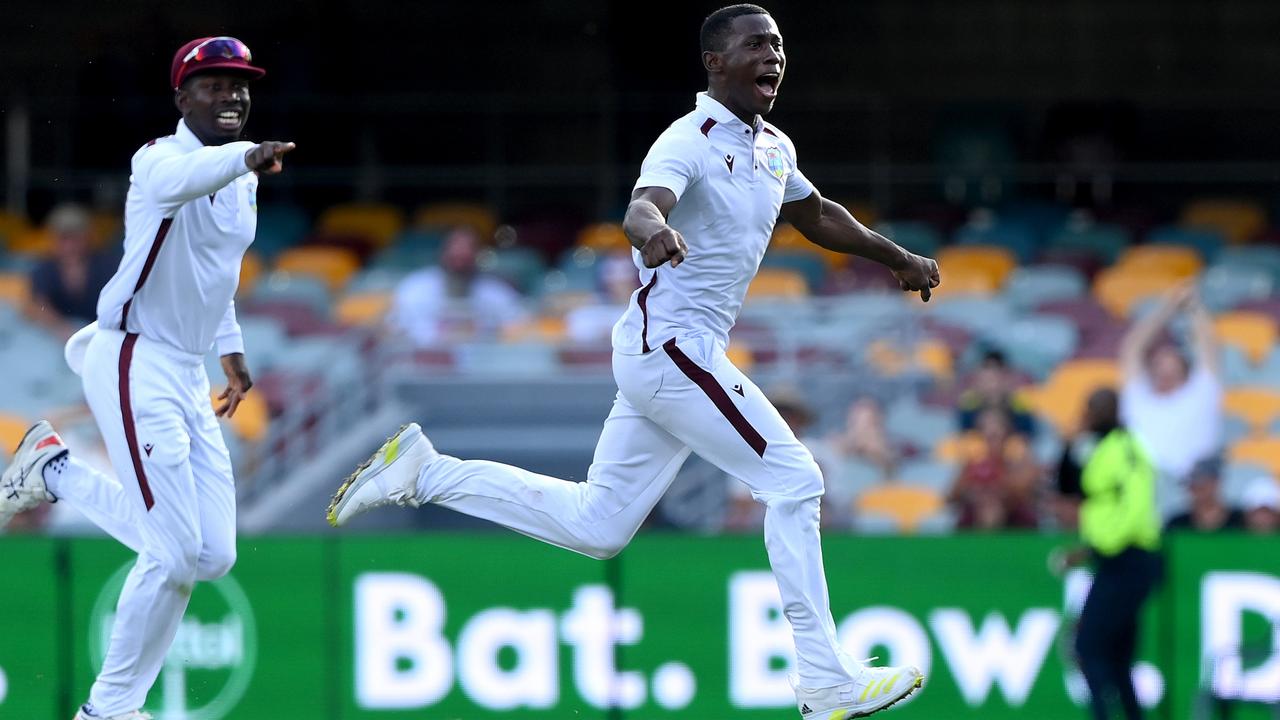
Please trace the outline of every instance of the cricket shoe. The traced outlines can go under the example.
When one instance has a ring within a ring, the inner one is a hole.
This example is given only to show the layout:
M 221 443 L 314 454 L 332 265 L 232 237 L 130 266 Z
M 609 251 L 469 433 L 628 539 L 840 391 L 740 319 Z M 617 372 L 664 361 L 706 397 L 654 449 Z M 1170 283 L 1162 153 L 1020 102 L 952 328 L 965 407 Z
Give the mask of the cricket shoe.
M 351 519 L 371 509 L 392 504 L 417 508 L 421 503 L 416 497 L 418 474 L 424 465 L 440 455 L 426 437 L 417 423 L 410 423 L 403 426 L 345 480 L 334 495 L 327 510 L 326 518 L 330 525 L 337 527 L 346 524 Z
M 922 686 L 924 678 L 918 669 L 912 666 L 896 667 L 865 667 L 854 682 L 833 687 L 817 689 L 796 688 L 798 706 L 803 720 L 844 720 L 865 717 L 885 709 L 907 697 Z
M 136 710 L 111 716 L 104 716 L 99 714 L 95 711 L 87 703 L 81 707 L 73 720 L 153 720 L 153 716 L 140 710 Z
M 49 422 L 41 420 L 28 429 L 14 453 L 12 461 L 0 476 L 0 529 L 4 528 L 16 514 L 30 509 L 46 501 L 57 501 L 55 497 L 47 490 L 43 476 L 43 469 L 48 462 L 66 454 L 68 450 L 60 437 L 53 429 Z

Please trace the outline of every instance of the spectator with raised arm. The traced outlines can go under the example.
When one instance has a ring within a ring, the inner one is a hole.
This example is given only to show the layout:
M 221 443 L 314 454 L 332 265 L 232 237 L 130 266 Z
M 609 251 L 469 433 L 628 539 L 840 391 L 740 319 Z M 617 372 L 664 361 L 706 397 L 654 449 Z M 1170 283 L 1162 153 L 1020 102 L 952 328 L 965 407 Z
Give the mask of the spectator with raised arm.
M 1161 506 L 1167 510 L 1184 510 L 1187 505 L 1186 493 L 1181 485 L 1197 462 L 1218 454 L 1222 444 L 1222 410 L 1223 388 L 1220 376 L 1219 354 L 1211 317 L 1199 299 L 1194 283 L 1189 281 L 1170 292 L 1155 310 L 1135 323 L 1122 343 L 1120 360 L 1123 379 L 1121 399 L 1121 417 L 1147 450 L 1160 475 Z M 1191 357 L 1187 357 L 1179 345 L 1164 332 L 1180 313 L 1188 318 L 1191 330 Z

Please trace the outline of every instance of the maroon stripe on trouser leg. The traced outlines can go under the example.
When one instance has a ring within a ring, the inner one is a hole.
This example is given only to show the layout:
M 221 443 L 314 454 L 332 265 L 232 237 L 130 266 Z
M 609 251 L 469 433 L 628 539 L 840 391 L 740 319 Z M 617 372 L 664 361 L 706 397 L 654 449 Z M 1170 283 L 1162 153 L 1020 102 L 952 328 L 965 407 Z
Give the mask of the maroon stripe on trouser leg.
M 641 289 L 637 296 L 637 302 L 642 314 L 642 352 L 646 354 L 651 351 L 647 341 L 648 316 L 647 311 L 647 299 L 650 292 L 656 283 L 658 276 L 655 268 L 654 274 L 650 282 Z
M 719 384 L 712 374 L 698 366 L 677 347 L 674 338 L 664 343 L 663 348 L 680 370 L 691 380 L 698 385 L 738 433 L 757 454 L 762 458 L 767 446 L 767 442 L 742 414 L 723 388 Z
M 149 276 L 157 259 L 158 253 L 173 222 L 173 218 L 164 218 L 158 227 L 157 232 L 134 289 L 133 294 L 134 295 L 142 288 Z M 124 303 L 122 312 L 121 329 L 127 331 L 127 319 L 133 296 Z
M 121 347 L 119 363 L 119 393 L 125 436 L 135 473 L 147 511 L 153 507 L 154 501 L 145 472 L 139 450 L 131 402 L 129 372 L 138 335 L 133 333 L 127 333 Z

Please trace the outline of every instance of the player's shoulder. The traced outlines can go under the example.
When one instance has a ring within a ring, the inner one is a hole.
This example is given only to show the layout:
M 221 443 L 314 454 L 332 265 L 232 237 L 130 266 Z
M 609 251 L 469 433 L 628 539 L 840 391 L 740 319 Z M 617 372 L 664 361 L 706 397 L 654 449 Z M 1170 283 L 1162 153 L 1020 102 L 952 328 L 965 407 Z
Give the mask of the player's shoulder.
M 706 142 L 706 133 L 702 129 L 706 114 L 696 110 L 677 119 L 659 136 L 659 140 L 665 140 L 669 142 L 695 143 Z
M 762 121 L 762 132 L 769 136 L 774 137 L 780 146 L 793 153 L 795 149 L 792 141 L 788 135 L 775 125 L 766 121 Z
M 133 157 L 135 162 L 148 155 L 166 154 L 178 147 L 177 137 L 173 135 L 169 135 L 151 139 L 138 148 Z

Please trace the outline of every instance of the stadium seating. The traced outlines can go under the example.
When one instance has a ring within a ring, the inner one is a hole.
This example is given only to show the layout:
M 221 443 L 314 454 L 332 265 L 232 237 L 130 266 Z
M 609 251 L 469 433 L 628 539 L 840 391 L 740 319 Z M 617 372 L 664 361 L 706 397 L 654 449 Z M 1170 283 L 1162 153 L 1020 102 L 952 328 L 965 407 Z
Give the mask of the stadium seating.
M 822 248 L 812 243 L 798 230 L 786 222 L 777 222 L 769 246 L 769 251 L 789 251 L 807 253 L 811 253 L 821 258 L 829 268 L 837 268 L 845 266 L 850 260 L 850 256 Z
M 327 317 L 331 314 L 332 302 L 329 288 L 321 278 L 306 274 L 296 274 L 284 272 L 273 272 L 264 277 L 254 288 L 248 299 L 255 304 L 282 302 L 291 303 L 306 307 L 312 312 L 321 317 Z
M 1103 387 L 1118 388 L 1120 380 L 1119 368 L 1114 360 L 1071 360 L 1059 366 L 1041 386 L 1025 391 L 1026 397 L 1038 416 L 1049 421 L 1062 437 L 1071 435 L 1078 426 L 1087 396 L 1096 389 Z
M 3 241 L 6 247 L 11 240 L 27 232 L 30 228 L 30 224 L 28 220 L 24 215 L 18 214 L 0 209 L 0 241 Z
M 25 306 L 30 297 L 30 279 L 27 273 L 5 272 L 0 274 L 0 302 L 8 303 L 14 307 L 21 308 Z
M 253 443 L 261 442 L 266 436 L 271 422 L 266 401 L 262 394 L 250 392 L 243 397 L 235 413 L 228 421 L 232 430 L 240 439 Z M 213 387 L 210 392 L 210 400 L 216 410 L 223 402 L 218 397 L 225 385 L 215 381 L 211 383 Z
M 1217 312 L 1233 309 L 1248 301 L 1265 300 L 1273 295 L 1278 284 L 1278 274 L 1269 268 L 1240 262 L 1234 262 L 1230 264 L 1216 264 L 1210 267 L 1200 276 L 1198 283 L 1202 299 L 1208 309 Z
M 945 505 L 941 494 L 929 488 L 908 485 L 886 484 L 869 490 L 861 495 L 856 502 L 856 508 L 859 513 L 867 513 L 891 517 L 896 524 L 896 530 L 909 533 L 916 531 L 922 520 L 942 510 Z
M 954 235 L 953 241 L 956 246 L 986 246 L 1007 249 L 1018 261 L 1027 262 L 1033 259 L 1036 250 L 1037 238 L 1034 229 L 1027 223 L 1019 220 L 1000 217 L 987 210 L 974 211 L 967 223 L 959 228 Z
M 1237 442 L 1229 448 L 1228 456 L 1232 462 L 1252 463 L 1262 467 L 1274 478 L 1280 477 L 1280 436 L 1248 437 Z
M 1191 202 L 1182 211 L 1180 221 L 1183 226 L 1195 228 L 1207 228 L 1218 231 L 1231 243 L 1238 244 L 1254 239 L 1265 229 L 1267 220 L 1265 209 L 1258 203 L 1248 200 L 1224 198 L 1208 198 Z
M 264 265 L 260 255 L 254 251 L 250 250 L 242 257 L 237 293 L 240 297 L 250 295 L 264 271 Z
M 1203 259 L 1212 261 L 1222 249 L 1225 240 L 1221 233 L 1212 228 L 1204 227 L 1185 227 L 1177 225 L 1163 225 L 1150 231 L 1146 237 L 1146 242 L 1151 245 L 1166 245 L 1181 246 L 1193 249 Z
M 493 210 L 482 204 L 463 202 L 438 202 L 421 206 L 414 214 L 413 223 L 417 228 L 426 228 L 441 231 L 454 227 L 463 226 L 473 228 L 485 241 L 493 238 L 498 225 L 498 219 Z
M 1070 219 L 1056 232 L 1051 235 L 1046 248 L 1052 251 L 1067 251 L 1095 258 L 1104 264 L 1112 264 L 1130 243 L 1129 234 L 1121 226 L 1095 222 L 1088 216 L 1077 214 Z
M 1225 413 L 1244 419 L 1255 432 L 1264 432 L 1273 420 L 1280 418 L 1280 389 L 1264 387 L 1235 387 L 1227 390 L 1224 396 L 1223 405 Z
M 581 248 L 588 248 L 601 254 L 627 251 L 631 246 L 620 224 L 616 223 L 599 223 L 582 228 L 577 237 L 577 246 Z
M 941 267 L 946 267 L 948 275 L 985 274 L 990 280 L 993 288 L 998 288 L 1003 285 L 1005 279 L 1017 264 L 1014 254 L 1006 248 L 988 245 L 971 245 L 946 247 L 938 253 L 937 261 Z
M 758 299 L 787 299 L 794 300 L 803 298 L 808 296 L 808 289 L 804 276 L 798 272 L 786 269 L 762 268 L 751 283 L 748 289 L 748 297 Z
M 391 306 L 392 302 L 392 294 L 385 291 L 368 291 L 349 294 L 339 300 L 334 309 L 334 319 L 342 325 L 355 326 L 375 326 L 381 323 Z
M 1016 268 L 1008 277 L 1003 290 L 1004 299 L 1014 308 L 1021 311 L 1030 310 L 1044 303 L 1062 300 L 1070 300 L 1083 297 L 1087 290 L 1087 282 L 1081 273 L 1073 267 L 1057 265 L 1033 265 Z M 946 280 L 950 281 L 949 271 Z
M 17 447 L 32 423 L 24 417 L 6 412 L 0 412 L 0 453 L 7 459 Z
M 898 244 L 915 253 L 931 257 L 936 254 L 942 243 L 939 233 L 933 226 L 925 222 L 905 220 L 893 220 L 882 222 L 876 226 L 875 230 Z
M 1203 263 L 1198 253 L 1192 248 L 1175 245 L 1141 245 L 1128 248 L 1120 254 L 1115 266 L 1118 269 L 1132 270 L 1135 274 L 1144 273 L 1174 276 L 1180 278 L 1186 278 L 1195 275 L 1201 270 Z
M 367 238 L 374 246 L 379 248 L 387 246 L 404 226 L 404 213 L 396 206 L 380 203 L 349 203 L 330 207 L 319 216 L 316 227 L 321 232 L 333 235 L 349 235 Z
M 1214 319 L 1214 328 L 1220 342 L 1240 349 L 1251 363 L 1255 365 L 1260 364 L 1276 345 L 1278 338 L 1276 321 L 1263 313 L 1240 311 L 1221 314 Z
M 1141 301 L 1156 297 L 1169 291 L 1183 279 L 1178 275 L 1147 271 L 1133 266 L 1117 266 L 1105 270 L 1098 275 L 1093 284 L 1093 293 L 1098 302 L 1116 317 L 1121 318 L 1129 317 Z
M 331 293 L 340 291 L 359 268 L 360 264 L 355 254 L 350 250 L 336 247 L 307 247 L 287 249 L 279 255 L 275 264 L 275 269 L 280 272 L 314 277 L 325 283 Z

